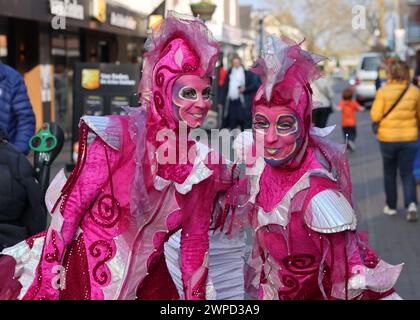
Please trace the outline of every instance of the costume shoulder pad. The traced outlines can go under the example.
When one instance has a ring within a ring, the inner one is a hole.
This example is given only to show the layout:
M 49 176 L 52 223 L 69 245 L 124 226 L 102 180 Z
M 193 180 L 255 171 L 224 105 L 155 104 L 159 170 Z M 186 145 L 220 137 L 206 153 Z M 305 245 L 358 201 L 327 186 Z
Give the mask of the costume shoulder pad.
M 331 189 L 327 189 L 320 192 L 311 199 L 305 211 L 305 222 L 309 228 L 320 233 L 335 233 L 347 230 L 356 230 L 357 221 L 354 210 L 349 202 L 343 194 L 337 191 Z
M 82 121 L 90 128 L 92 132 L 98 136 L 110 147 L 116 150 L 120 150 L 122 143 L 122 139 L 123 129 L 121 121 L 118 120 L 117 117 L 103 116 L 83 116 L 80 121 Z M 89 142 L 90 142 L 96 137 L 90 134 L 88 138 Z

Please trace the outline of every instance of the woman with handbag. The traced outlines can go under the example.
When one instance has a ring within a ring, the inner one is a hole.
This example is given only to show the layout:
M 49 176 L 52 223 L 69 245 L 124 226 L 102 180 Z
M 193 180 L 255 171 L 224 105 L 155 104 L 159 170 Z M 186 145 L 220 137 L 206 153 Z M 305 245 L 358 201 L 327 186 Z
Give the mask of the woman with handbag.
M 380 143 L 380 147 L 383 161 L 384 175 L 384 182 L 386 197 L 386 204 L 383 210 L 384 214 L 391 215 L 397 214 L 397 170 L 399 170 L 403 185 L 404 197 L 404 203 L 407 210 L 407 221 L 417 221 L 417 204 L 416 183 L 413 172 L 413 164 L 416 156 L 418 145 L 418 134 L 420 123 L 420 89 L 410 85 L 409 76 L 409 69 L 406 63 L 402 61 L 395 61 L 390 64 L 389 69 L 390 81 L 378 90 L 376 97 L 371 110 L 372 127 Z

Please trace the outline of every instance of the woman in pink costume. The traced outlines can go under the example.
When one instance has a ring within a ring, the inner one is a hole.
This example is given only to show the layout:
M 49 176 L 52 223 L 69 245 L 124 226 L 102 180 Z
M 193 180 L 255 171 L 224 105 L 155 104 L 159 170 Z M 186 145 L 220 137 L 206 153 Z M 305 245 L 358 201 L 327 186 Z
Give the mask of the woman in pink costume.
M 255 160 L 248 168 L 253 175 L 242 180 L 240 184 L 249 185 L 249 197 L 246 204 L 252 208 L 249 212 L 249 222 L 255 232 L 255 244 L 248 265 L 247 288 L 260 299 L 386 299 L 399 298 L 393 289 L 402 267 L 389 265 L 379 258 L 368 245 L 366 236 L 356 230 L 357 221 L 353 204 L 348 163 L 343 147 L 325 139 L 331 128 L 323 130 L 311 127 L 312 91 L 309 83 L 319 77 L 315 64 L 324 58 L 302 50 L 299 45 L 289 39 L 270 37 L 267 44 L 267 50 L 254 66 L 254 72 L 261 76 L 263 83 L 256 95 L 253 106 L 253 135 L 248 135 L 248 141 L 264 141 L 263 155 Z
M 229 170 L 224 166 L 209 163 L 220 156 L 204 145 L 187 139 L 189 131 L 202 123 L 211 105 L 211 88 L 214 66 L 219 54 L 219 47 L 201 20 L 179 17 L 170 12 L 161 25 L 148 39 L 143 72 L 139 88 L 142 106 L 130 110 L 128 116 L 82 117 L 80 124 L 80 148 L 77 165 L 67 181 L 61 172 L 48 190 L 47 201 L 52 217 L 51 225 L 45 233 L 3 251 L 0 266 L 3 276 L 15 266 L 15 281 L 3 277 L 0 282 L 10 283 L 10 290 L 0 290 L 4 298 L 35 299 L 175 299 L 179 296 L 167 270 L 163 254 L 163 245 L 170 235 L 182 228 L 181 241 L 181 272 L 185 299 L 205 299 L 209 239 L 208 234 L 216 195 L 230 186 Z M 175 150 L 174 162 L 164 158 Z M 21 286 L 21 290 L 16 290 L 17 281 Z

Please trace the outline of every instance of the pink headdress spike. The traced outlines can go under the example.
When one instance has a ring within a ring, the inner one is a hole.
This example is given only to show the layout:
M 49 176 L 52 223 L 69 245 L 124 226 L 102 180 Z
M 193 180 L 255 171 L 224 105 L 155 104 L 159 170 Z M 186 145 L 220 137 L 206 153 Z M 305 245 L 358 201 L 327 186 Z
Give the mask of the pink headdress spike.
M 257 60 L 252 69 L 252 71 L 260 76 L 263 82 L 258 95 L 256 95 L 257 99 L 264 95 L 268 103 L 271 99 L 276 86 L 284 81 L 288 81 L 292 79 L 304 86 L 316 79 L 319 78 L 320 74 L 316 67 L 316 64 L 326 59 L 326 57 L 302 50 L 299 44 L 283 35 L 281 38 L 271 35 L 266 39 L 266 50 L 262 52 L 262 56 Z
M 156 74 L 153 73 L 158 63 L 165 64 L 172 69 L 179 70 L 185 73 L 192 70 L 182 69 L 184 60 L 185 62 L 189 59 L 191 63 L 192 54 L 196 56 L 198 61 L 194 61 L 200 69 L 197 75 L 214 77 L 214 66 L 219 56 L 219 45 L 210 32 L 202 20 L 192 16 L 182 15 L 176 13 L 172 11 L 168 11 L 167 15 L 163 21 L 149 36 L 145 44 L 147 52 L 144 56 L 142 76 L 139 85 L 139 92 L 141 92 L 141 104 L 148 107 L 153 100 L 153 88 Z M 172 41 L 178 39 L 178 46 L 183 46 L 183 50 L 178 50 L 171 55 L 169 52 L 165 52 Z M 188 46 L 188 50 L 184 49 Z M 171 57 L 164 57 L 170 55 Z
M 283 80 L 287 70 L 295 61 L 295 60 L 287 56 L 287 54 L 289 47 L 288 43 L 282 41 L 274 36 L 269 36 L 266 41 L 266 50 L 262 51 L 262 55 L 256 62 L 253 67 L 253 72 L 259 75 L 263 82 L 264 92 L 268 102 L 271 98 L 272 91 L 275 84 Z

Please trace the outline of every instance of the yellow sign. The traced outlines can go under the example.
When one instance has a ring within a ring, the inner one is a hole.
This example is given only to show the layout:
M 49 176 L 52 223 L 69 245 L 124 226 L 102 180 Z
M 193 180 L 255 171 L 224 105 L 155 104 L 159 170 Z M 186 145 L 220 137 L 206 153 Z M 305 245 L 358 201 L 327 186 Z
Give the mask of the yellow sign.
M 149 29 L 155 30 L 158 29 L 163 20 L 163 16 L 161 15 L 150 15 L 149 18 L 149 26 L 148 24 Z
M 96 89 L 100 87 L 100 70 L 98 69 L 83 69 L 82 72 L 82 86 L 84 89 L 91 90 Z
M 100 22 L 103 23 L 106 21 L 106 0 L 92 0 L 91 5 L 91 16 Z

